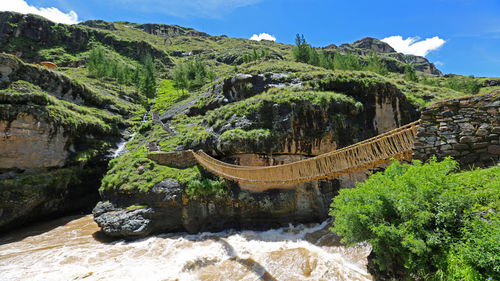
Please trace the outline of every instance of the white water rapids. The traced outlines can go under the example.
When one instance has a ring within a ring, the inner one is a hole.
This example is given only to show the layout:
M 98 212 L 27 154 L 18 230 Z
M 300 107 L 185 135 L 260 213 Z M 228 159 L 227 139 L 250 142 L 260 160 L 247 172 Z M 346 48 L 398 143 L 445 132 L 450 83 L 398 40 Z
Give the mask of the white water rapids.
M 265 231 L 228 231 L 217 233 L 204 233 L 195 235 L 183 234 L 162 234 L 134 241 L 112 240 L 105 238 L 100 232 L 91 215 L 81 217 L 68 217 L 36 225 L 0 236 L 0 280 L 175 280 L 372 280 L 366 269 L 366 258 L 370 252 L 370 246 L 345 247 L 338 244 L 333 234 L 328 231 L 329 223 L 293 226 Z

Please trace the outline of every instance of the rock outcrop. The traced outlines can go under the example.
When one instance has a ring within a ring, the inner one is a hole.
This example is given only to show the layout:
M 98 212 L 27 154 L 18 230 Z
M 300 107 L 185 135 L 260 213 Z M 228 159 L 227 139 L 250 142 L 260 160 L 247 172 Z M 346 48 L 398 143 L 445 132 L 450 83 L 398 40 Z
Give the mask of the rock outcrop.
M 332 50 L 337 50 L 344 53 L 348 52 L 354 54 L 365 56 L 371 55 L 371 53 L 375 53 L 379 54 L 386 64 L 390 72 L 395 72 L 404 73 L 404 66 L 400 62 L 412 65 L 416 70 L 422 72 L 439 76 L 443 74 L 436 68 L 434 64 L 429 62 L 426 58 L 420 56 L 408 55 L 396 52 L 390 45 L 375 38 L 367 37 L 350 44 L 343 44 L 339 46 L 331 45 L 325 47 L 325 51 Z
M 84 25 L 95 28 L 103 29 L 112 31 L 116 30 L 116 28 L 114 24 L 110 22 L 108 22 L 101 20 L 89 20 L 85 21 L 78 24 Z
M 295 87 L 303 85 L 300 79 L 292 78 L 287 74 L 283 73 L 269 73 L 256 75 L 244 74 L 238 74 L 232 77 L 225 79 L 220 83 L 214 85 L 209 93 L 211 95 L 204 99 L 204 102 L 199 106 L 186 108 L 186 113 L 191 116 L 202 114 L 209 110 L 211 110 L 233 102 L 240 101 L 264 92 L 272 88 Z M 163 122 L 171 118 L 177 113 L 177 111 L 167 112 L 167 113 L 160 117 Z
M 102 196 L 111 200 L 98 203 L 93 212 L 95 220 L 106 234 L 111 236 L 132 238 L 145 236 L 157 232 L 165 232 L 186 231 L 190 233 L 195 233 L 203 231 L 218 231 L 229 228 L 262 229 L 304 222 L 321 221 L 327 218 L 330 201 L 337 193 L 339 186 L 338 181 L 323 181 L 304 184 L 288 190 L 273 190 L 260 193 L 251 193 L 241 189 L 235 184 L 228 188 L 227 194 L 213 198 L 190 199 L 186 197 L 183 186 L 173 179 L 166 179 L 154 187 L 150 192 L 138 194 L 115 193 L 109 194 L 103 192 Z
M 79 105 L 102 108 L 108 111 L 120 114 L 127 114 L 126 110 L 108 97 L 103 97 L 91 90 L 86 86 L 63 74 L 38 66 L 24 63 L 14 56 L 0 53 L 0 89 L 5 88 L 11 83 L 17 81 L 25 81 L 38 86 L 43 90 L 60 99 Z
M 370 50 L 377 53 L 392 53 L 396 52 L 390 45 L 386 43 L 374 38 L 367 37 L 350 44 L 353 48 L 364 49 Z
M 155 24 L 148 23 L 140 25 L 136 26 L 136 28 L 140 29 L 147 33 L 155 35 L 165 36 L 170 37 L 174 37 L 183 35 L 187 36 L 210 37 L 210 35 L 206 33 L 195 30 L 191 28 L 187 28 L 175 25 Z
M 64 131 L 62 127 L 58 128 L 47 122 L 37 120 L 35 116 L 28 114 L 26 115 L 19 115 L 18 118 L 12 121 L 0 120 L 0 169 L 32 169 L 56 167 L 60 167 L 64 166 L 69 155 L 66 145 L 70 143 L 68 136 L 64 136 Z

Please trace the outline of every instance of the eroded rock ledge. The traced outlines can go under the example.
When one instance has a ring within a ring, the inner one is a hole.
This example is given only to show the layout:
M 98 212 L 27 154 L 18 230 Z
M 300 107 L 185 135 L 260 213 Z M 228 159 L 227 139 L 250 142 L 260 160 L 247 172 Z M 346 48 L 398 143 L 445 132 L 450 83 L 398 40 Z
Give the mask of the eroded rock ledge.
M 240 229 L 262 229 L 287 225 L 292 223 L 318 222 L 327 218 L 328 211 L 331 199 L 337 194 L 340 184 L 338 180 L 328 181 L 318 181 L 297 185 L 294 189 L 282 190 L 272 190 L 260 193 L 251 193 L 241 189 L 236 183 L 229 187 L 227 194 L 211 198 L 189 199 L 184 192 L 185 187 L 173 179 L 166 179 L 154 187 L 150 192 L 129 194 L 120 192 L 102 192 L 100 195 L 111 200 L 102 202 L 95 207 L 93 212 L 95 220 L 101 228 L 103 232 L 110 236 L 131 238 L 144 236 L 157 232 L 167 232 L 186 231 L 190 233 L 195 233 L 205 231 L 218 231 L 231 228 Z

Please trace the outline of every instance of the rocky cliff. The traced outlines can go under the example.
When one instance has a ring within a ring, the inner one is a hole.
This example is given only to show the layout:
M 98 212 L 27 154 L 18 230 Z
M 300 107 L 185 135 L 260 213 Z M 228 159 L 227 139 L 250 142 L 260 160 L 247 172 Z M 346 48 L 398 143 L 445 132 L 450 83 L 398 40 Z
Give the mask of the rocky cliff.
M 205 37 L 209 37 L 210 35 L 206 33 L 195 30 L 191 28 L 186 28 L 175 25 L 155 24 L 147 23 L 149 24 L 144 24 L 136 26 L 136 28 L 140 29 L 150 34 L 163 36 L 174 37 L 182 35 L 189 36 Z
M 27 64 L 10 55 L 0 54 L 0 217 L 0 231 L 29 221 L 88 207 L 98 199 L 97 188 L 107 165 L 109 150 L 120 138 L 121 130 L 130 125 L 121 117 L 130 113 L 130 109 L 125 102 L 98 93 L 65 75 L 39 66 Z

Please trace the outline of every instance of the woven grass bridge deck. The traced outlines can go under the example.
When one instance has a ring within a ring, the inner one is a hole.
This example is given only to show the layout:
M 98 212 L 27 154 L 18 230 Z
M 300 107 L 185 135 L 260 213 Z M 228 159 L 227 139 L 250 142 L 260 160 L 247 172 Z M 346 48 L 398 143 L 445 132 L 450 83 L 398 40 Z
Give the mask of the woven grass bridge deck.
M 261 184 L 293 184 L 307 182 L 320 179 L 335 178 L 358 170 L 377 167 L 388 162 L 393 158 L 401 160 L 411 160 L 415 138 L 420 120 L 346 147 L 339 149 L 314 157 L 287 164 L 272 166 L 244 166 L 229 164 L 218 160 L 201 151 L 191 152 L 198 163 L 213 174 L 242 183 Z

